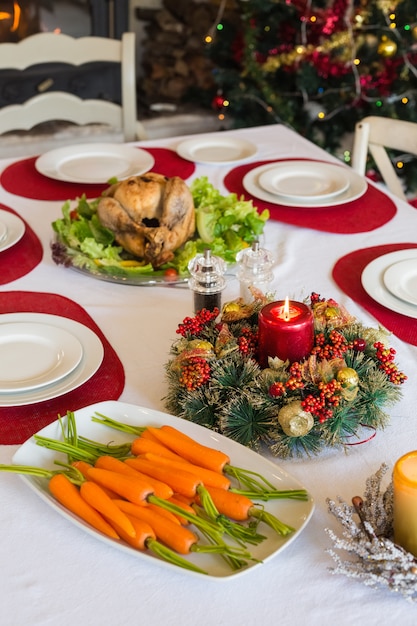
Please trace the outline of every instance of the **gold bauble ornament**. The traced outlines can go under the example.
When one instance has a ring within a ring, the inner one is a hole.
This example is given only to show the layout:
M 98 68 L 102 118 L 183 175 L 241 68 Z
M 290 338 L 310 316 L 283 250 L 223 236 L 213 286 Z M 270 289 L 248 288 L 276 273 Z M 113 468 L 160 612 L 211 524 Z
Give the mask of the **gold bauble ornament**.
M 306 435 L 314 427 L 314 419 L 311 413 L 304 411 L 300 401 L 294 400 L 280 409 L 278 416 L 278 421 L 285 434 L 292 437 L 300 437 Z
M 337 380 L 342 386 L 341 394 L 344 399 L 349 402 L 353 401 L 356 397 L 359 390 L 358 386 L 359 382 L 359 377 L 356 371 L 353 368 L 345 367 L 338 371 L 337 376 Z
M 386 36 L 383 36 L 378 47 L 378 54 L 387 58 L 391 57 L 395 55 L 397 51 L 397 44 Z
M 341 383 L 343 388 L 349 389 L 349 390 L 357 387 L 359 382 L 359 377 L 356 371 L 353 368 L 345 367 L 338 371 L 337 376 L 337 381 Z
M 214 351 L 214 347 L 209 341 L 197 339 L 195 339 L 188 342 L 188 346 L 187 346 L 189 350 L 196 350 L 201 351 L 208 354 L 208 353 L 212 353 Z

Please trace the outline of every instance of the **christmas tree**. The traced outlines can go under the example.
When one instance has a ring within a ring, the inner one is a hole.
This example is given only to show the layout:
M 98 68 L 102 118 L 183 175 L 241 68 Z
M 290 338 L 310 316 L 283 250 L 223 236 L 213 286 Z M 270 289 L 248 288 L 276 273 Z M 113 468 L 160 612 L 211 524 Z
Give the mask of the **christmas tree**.
M 220 1 L 218 19 L 206 39 L 207 52 L 213 62 L 217 92 L 212 103 L 220 115 L 231 118 L 235 127 L 262 125 L 282 122 L 332 153 L 340 156 L 344 138 L 353 131 L 356 122 L 369 114 L 417 122 L 417 8 L 415 0 L 235 0 L 234 18 L 229 20 L 223 10 L 229 3 Z M 409 190 L 417 187 L 417 167 L 414 159 L 409 158 L 402 170 Z M 343 157 L 349 161 L 349 152 Z

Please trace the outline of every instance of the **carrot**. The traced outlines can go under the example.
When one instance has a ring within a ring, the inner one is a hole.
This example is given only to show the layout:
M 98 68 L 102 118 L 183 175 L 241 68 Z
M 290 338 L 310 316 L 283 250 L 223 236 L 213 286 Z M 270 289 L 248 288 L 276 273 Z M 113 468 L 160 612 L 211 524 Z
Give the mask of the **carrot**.
M 189 554 L 192 550 L 192 546 L 198 542 L 198 537 L 191 531 L 178 524 L 168 520 L 157 512 L 147 507 L 136 506 L 131 503 L 121 500 L 117 500 L 116 503 L 123 512 L 134 516 L 148 523 L 155 533 L 157 539 L 161 541 L 169 547 L 180 554 Z
M 83 478 L 87 478 L 87 470 L 94 466 L 93 465 L 85 461 L 81 460 L 76 460 L 71 463 L 71 465 L 81 472 L 81 474 L 85 477 Z
M 119 509 L 120 513 L 126 516 L 134 529 L 135 533 L 133 537 L 130 534 L 126 533 L 124 529 L 120 527 L 113 521 L 109 520 L 109 521 L 115 528 L 115 529 L 123 540 L 135 549 L 143 551 L 147 549 L 149 540 L 155 540 L 156 536 L 153 530 L 149 524 L 138 518 L 124 513 Z
M 52 495 L 67 509 L 86 522 L 100 532 L 114 539 L 119 539 L 120 537 L 111 525 L 92 507 L 82 498 L 78 489 L 64 474 L 55 474 L 49 481 L 49 489 Z
M 80 487 L 80 493 L 82 498 L 108 520 L 110 520 L 116 524 L 119 529 L 123 529 L 124 534 L 133 537 L 135 536 L 135 530 L 129 519 L 126 516 L 98 484 L 87 480 Z
M 142 436 L 135 439 L 132 443 L 131 448 L 131 453 L 136 456 L 150 452 L 165 457 L 185 463 L 187 461 L 177 454 L 173 452 L 163 445 L 156 440 L 148 439 Z
M 196 516 L 196 511 L 187 503 L 182 500 L 177 496 L 173 496 L 167 500 L 167 501 L 179 507 L 190 514 Z M 179 513 L 175 515 L 182 525 L 187 525 L 190 523 L 189 519 L 185 518 Z
M 147 428 L 161 443 L 190 462 L 212 470 L 221 473 L 226 465 L 230 463 L 230 458 L 225 453 L 203 445 L 172 427 L 165 425 L 158 429 L 151 427 Z
M 182 469 L 200 478 L 204 485 L 216 487 L 224 489 L 230 489 L 231 482 L 225 475 L 196 465 L 188 462 L 185 465 L 184 462 L 180 462 L 159 456 L 149 452 L 140 456 L 139 458 L 143 458 L 172 470 L 174 472 Z
M 177 470 L 173 472 L 168 469 L 161 466 L 148 460 L 135 457 L 136 458 L 126 459 L 126 463 L 141 472 L 149 476 L 166 483 L 175 491 L 189 497 L 192 497 L 196 494 L 198 486 L 202 484 L 202 481 L 190 473 L 183 470 Z
M 207 574 L 207 572 L 196 565 L 184 559 L 167 547 L 157 541 L 155 533 L 150 525 L 146 522 L 133 515 L 127 514 L 136 532 L 136 536 L 133 538 L 124 534 L 120 528 L 120 535 L 129 545 L 138 550 L 144 551 L 148 549 L 160 558 L 173 564 L 202 574 Z M 119 530 L 117 526 L 114 527 Z
M 149 427 L 146 427 L 142 432 L 140 435 L 140 437 L 141 437 L 148 440 L 153 441 L 158 443 L 159 441 L 155 436 L 154 434 L 150 432 Z
M 249 519 L 251 510 L 254 504 L 250 499 L 243 495 L 207 486 L 207 490 L 211 496 L 214 504 L 220 513 L 232 519 L 239 521 L 245 521 Z
M 165 517 L 174 523 L 179 524 L 181 523 L 177 516 L 173 513 L 169 511 L 164 509 L 157 505 L 156 504 L 148 503 L 147 505 L 149 509 L 153 510 L 157 512 L 164 517 Z
M 139 504 L 146 500 L 149 495 L 153 494 L 153 489 L 148 483 L 141 479 L 131 476 L 123 475 L 113 471 L 93 467 L 88 470 L 88 478 L 104 487 L 108 488 L 130 501 Z
M 252 518 L 256 518 L 268 525 L 280 535 L 285 536 L 294 531 L 294 528 L 282 522 L 272 514 L 261 508 L 257 508 L 250 499 L 243 495 L 215 488 L 207 487 L 209 493 L 216 508 L 218 509 L 219 513 L 237 521 L 244 521 Z
M 122 474 L 136 477 L 140 477 L 147 482 L 153 488 L 155 495 L 164 499 L 170 498 L 173 494 L 173 490 L 169 486 L 162 482 L 142 474 L 125 462 L 110 456 L 102 456 L 97 459 L 94 466 L 98 468 L 111 470 Z

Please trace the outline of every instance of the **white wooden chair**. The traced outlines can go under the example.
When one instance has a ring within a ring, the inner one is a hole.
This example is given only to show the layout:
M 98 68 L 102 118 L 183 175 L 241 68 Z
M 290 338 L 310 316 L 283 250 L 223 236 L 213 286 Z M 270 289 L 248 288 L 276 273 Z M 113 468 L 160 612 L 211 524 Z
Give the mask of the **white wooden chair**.
M 387 148 L 409 154 L 417 155 L 417 123 L 406 121 L 376 116 L 367 116 L 356 124 L 352 154 L 352 168 L 361 175 L 365 175 L 368 152 L 372 155 L 379 172 L 384 182 L 390 191 L 402 199 L 407 201 L 401 182 L 395 171 L 395 169 L 387 152 Z
M 122 132 L 125 142 L 144 138 L 143 126 L 137 119 L 135 53 L 135 32 L 125 32 L 120 40 L 94 36 L 75 38 L 62 34 L 48 32 L 35 34 L 16 43 L 0 43 L 0 69 L 16 69 L 23 70 L 37 64 L 50 63 L 67 63 L 74 66 L 80 66 L 86 63 L 101 62 L 112 62 L 121 64 L 121 105 L 100 99 L 82 99 L 72 94 L 61 91 L 46 91 L 32 97 L 22 104 L 14 104 L 0 108 L 0 134 L 16 130 L 29 130 L 40 123 L 59 120 L 71 122 L 79 125 L 94 124 L 105 124 Z

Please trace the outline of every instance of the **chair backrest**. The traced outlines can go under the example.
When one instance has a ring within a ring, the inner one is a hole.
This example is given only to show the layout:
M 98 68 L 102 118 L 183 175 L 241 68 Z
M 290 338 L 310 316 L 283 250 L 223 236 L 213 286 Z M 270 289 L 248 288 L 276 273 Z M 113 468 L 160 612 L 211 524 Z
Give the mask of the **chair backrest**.
M 43 122 L 62 120 L 79 124 L 104 123 L 121 130 L 125 141 L 133 141 L 141 138 L 141 125 L 137 120 L 135 50 L 135 33 L 131 32 L 124 33 L 121 40 L 95 36 L 78 38 L 74 38 L 67 35 L 49 32 L 35 34 L 16 43 L 0 43 L 0 69 L 15 69 L 24 70 L 35 65 L 49 63 L 62 63 L 78 66 L 88 63 L 101 62 L 119 63 L 121 67 L 121 105 L 101 99 L 83 99 L 72 94 L 61 91 L 46 91 L 31 98 L 22 104 L 14 104 L 0 109 L 0 133 L 16 130 L 28 130 Z
M 371 154 L 382 178 L 390 191 L 402 199 L 407 200 L 400 180 L 396 173 L 391 160 L 387 152 L 387 148 L 409 154 L 417 155 L 417 123 L 376 116 L 368 116 L 356 124 L 352 154 L 352 168 L 361 175 L 365 175 L 368 152 Z

